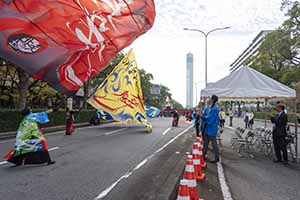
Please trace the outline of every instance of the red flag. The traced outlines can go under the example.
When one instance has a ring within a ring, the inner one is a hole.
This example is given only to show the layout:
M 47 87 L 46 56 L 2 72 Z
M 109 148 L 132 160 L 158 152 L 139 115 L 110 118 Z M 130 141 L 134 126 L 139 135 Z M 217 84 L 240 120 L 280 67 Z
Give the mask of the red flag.
M 82 86 L 84 82 L 91 78 L 104 69 L 117 54 L 121 50 L 129 45 L 138 37 L 152 27 L 155 17 L 155 8 L 153 0 L 76 0 L 72 1 L 68 0 L 56 0 L 51 1 L 41 0 L 26 0 L 20 1 L 6 0 L 0 3 L 0 56 L 33 75 L 35 77 L 47 81 L 52 87 L 61 92 L 70 94 L 75 92 Z

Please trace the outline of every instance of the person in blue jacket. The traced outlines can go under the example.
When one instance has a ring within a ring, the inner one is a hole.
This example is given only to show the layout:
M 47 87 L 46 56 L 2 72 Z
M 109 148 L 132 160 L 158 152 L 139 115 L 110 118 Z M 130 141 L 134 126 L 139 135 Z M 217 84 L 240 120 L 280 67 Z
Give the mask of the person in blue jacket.
M 212 141 L 214 154 L 215 154 L 215 160 L 211 161 L 213 163 L 219 162 L 219 150 L 216 137 L 217 137 L 219 121 L 219 110 L 217 104 L 218 98 L 216 95 L 212 95 L 210 99 L 211 101 L 211 105 L 207 113 L 201 117 L 205 125 L 204 130 L 204 149 L 203 154 L 205 159 L 208 149 L 209 142 Z
M 202 116 L 207 116 L 209 112 L 211 104 L 211 99 L 209 99 L 206 101 L 206 105 L 204 109 L 203 108 Z M 201 120 L 201 127 L 200 125 L 201 129 L 202 135 L 204 138 L 204 133 L 205 125 L 206 127 L 205 121 Z

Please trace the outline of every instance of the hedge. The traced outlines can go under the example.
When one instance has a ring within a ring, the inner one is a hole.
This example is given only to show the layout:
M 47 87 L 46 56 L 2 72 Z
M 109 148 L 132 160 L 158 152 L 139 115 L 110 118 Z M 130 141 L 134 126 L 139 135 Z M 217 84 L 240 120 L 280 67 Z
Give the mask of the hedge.
M 16 131 L 22 119 L 22 117 L 19 111 L 0 111 L 0 132 Z M 49 114 L 49 120 L 51 121 L 46 124 L 44 124 L 40 127 L 49 127 L 54 126 L 65 125 L 66 121 L 66 115 L 65 111 L 57 111 Z M 75 118 L 75 123 L 80 123 L 89 122 L 90 118 L 95 115 L 95 110 L 81 110 L 79 114 L 75 112 L 74 116 Z
M 270 120 L 270 117 L 268 116 L 275 116 L 276 114 L 276 112 L 255 112 L 255 119 L 265 119 L 265 114 L 267 114 L 267 119 Z M 288 122 L 290 123 L 294 123 L 295 121 L 294 116 L 295 118 L 294 114 L 288 114 Z

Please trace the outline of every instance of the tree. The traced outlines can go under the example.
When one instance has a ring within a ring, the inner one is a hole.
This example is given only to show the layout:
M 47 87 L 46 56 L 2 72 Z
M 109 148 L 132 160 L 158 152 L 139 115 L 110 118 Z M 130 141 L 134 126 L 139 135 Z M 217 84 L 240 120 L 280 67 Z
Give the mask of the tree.
M 185 108 L 181 105 L 183 104 L 181 104 L 175 100 L 173 99 L 172 98 L 170 102 L 172 105 L 173 109 L 180 110 L 180 109 L 184 109 Z
M 259 48 L 257 54 L 249 58 L 246 62 L 249 66 L 265 74 L 270 77 L 287 85 L 294 88 L 296 82 L 300 81 L 300 58 L 299 54 L 300 46 L 300 2 L 283 1 L 282 9 L 287 9 L 287 18 L 282 25 L 276 30 L 268 34 Z

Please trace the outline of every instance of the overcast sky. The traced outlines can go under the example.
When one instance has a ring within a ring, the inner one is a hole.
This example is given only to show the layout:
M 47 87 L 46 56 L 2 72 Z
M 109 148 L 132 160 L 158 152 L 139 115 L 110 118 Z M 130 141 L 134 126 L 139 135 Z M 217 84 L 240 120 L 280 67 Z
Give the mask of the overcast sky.
M 183 27 L 200 29 L 206 31 L 219 27 L 230 26 L 231 29 L 213 33 L 208 40 L 208 82 L 214 82 L 229 74 L 229 66 L 242 52 L 251 42 L 258 33 L 262 30 L 271 30 L 281 25 L 284 19 L 284 13 L 280 10 L 281 4 L 281 0 L 155 0 L 157 16 L 156 21 L 152 29 L 142 37 L 135 41 L 131 47 L 133 48 L 140 68 L 143 68 L 154 75 L 154 82 L 163 84 L 170 88 L 174 99 L 186 106 L 186 55 L 189 51 L 194 54 L 194 82 L 199 82 L 197 95 L 199 101 L 200 89 L 204 87 L 204 37 L 199 33 L 183 31 Z M 194 93 L 194 101 L 197 100 Z

